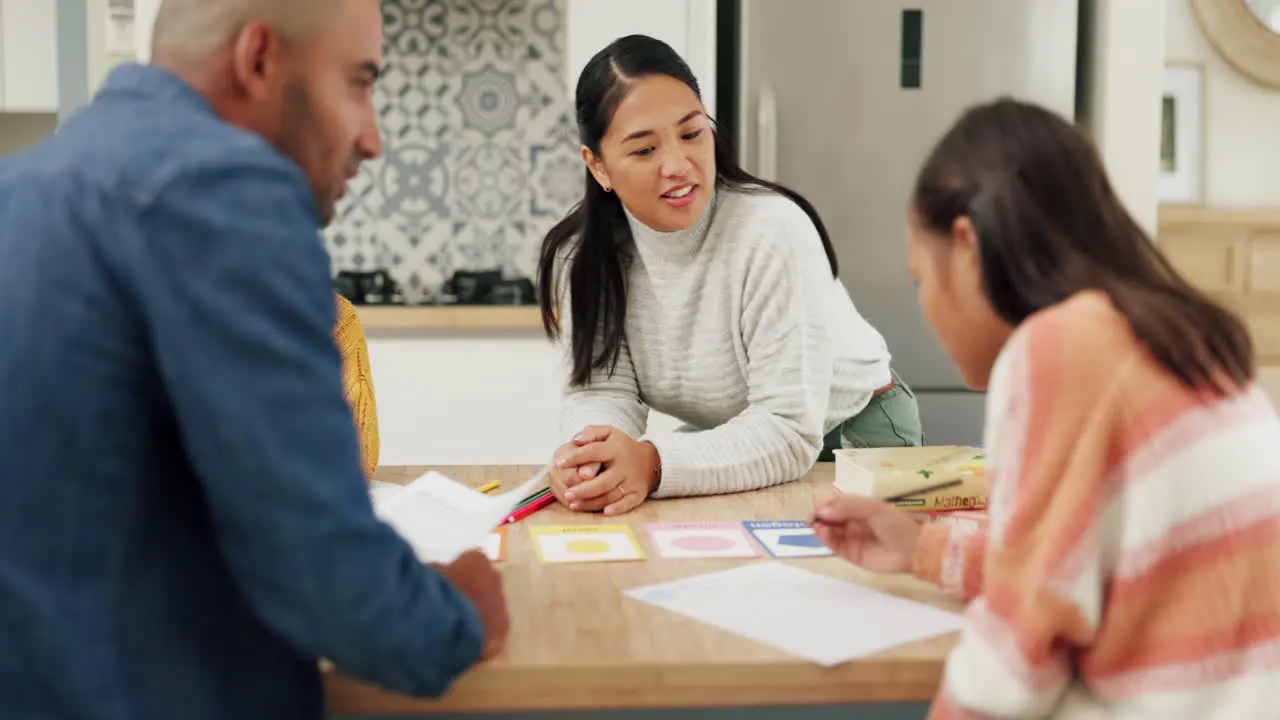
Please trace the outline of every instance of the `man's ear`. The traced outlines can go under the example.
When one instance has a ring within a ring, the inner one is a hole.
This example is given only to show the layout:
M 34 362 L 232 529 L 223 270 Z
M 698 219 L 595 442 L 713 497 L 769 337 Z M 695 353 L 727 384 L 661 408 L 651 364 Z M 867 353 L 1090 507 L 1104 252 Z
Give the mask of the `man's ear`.
M 260 21 L 255 21 L 246 25 L 237 35 L 232 50 L 232 62 L 233 76 L 240 92 L 252 99 L 259 100 L 267 98 L 275 91 L 277 75 L 283 71 L 283 47 L 278 36 L 270 26 Z
M 612 191 L 612 186 L 609 180 L 608 175 L 600 158 L 590 150 L 587 146 L 583 145 L 580 150 L 583 161 L 587 168 L 600 186 L 607 192 Z

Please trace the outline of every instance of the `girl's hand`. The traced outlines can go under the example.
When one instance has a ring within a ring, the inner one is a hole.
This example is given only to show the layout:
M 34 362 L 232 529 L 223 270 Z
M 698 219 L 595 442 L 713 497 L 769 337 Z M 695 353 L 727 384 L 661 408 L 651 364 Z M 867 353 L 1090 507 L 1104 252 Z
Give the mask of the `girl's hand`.
M 879 573 L 906 573 L 911 571 L 922 526 L 898 507 L 878 499 L 846 494 L 836 489 L 825 489 L 814 494 L 814 521 L 815 533 L 832 551 L 864 569 Z

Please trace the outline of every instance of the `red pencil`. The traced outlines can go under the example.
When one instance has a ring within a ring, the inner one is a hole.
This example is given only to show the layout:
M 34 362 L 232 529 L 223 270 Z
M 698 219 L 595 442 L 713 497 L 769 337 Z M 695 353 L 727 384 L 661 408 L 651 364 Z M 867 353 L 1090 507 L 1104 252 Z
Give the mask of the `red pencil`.
M 503 521 L 503 524 L 516 522 L 549 505 L 557 500 L 552 493 L 547 494 L 527 504 L 516 509 L 509 513 Z

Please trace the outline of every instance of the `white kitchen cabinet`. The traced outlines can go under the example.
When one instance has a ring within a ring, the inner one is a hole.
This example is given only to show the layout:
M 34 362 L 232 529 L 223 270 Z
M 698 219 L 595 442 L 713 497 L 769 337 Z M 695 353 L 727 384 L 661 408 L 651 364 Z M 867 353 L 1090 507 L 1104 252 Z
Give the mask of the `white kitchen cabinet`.
M 537 465 L 547 462 L 556 448 L 566 440 L 559 429 L 563 375 L 560 351 L 538 331 L 512 331 L 492 334 L 429 332 L 407 334 L 369 329 L 366 334 L 378 418 L 381 465 Z M 674 430 L 680 423 L 666 414 L 652 412 L 649 417 L 648 432 L 657 433 Z
M 0 84 L 0 104 L 5 112 L 56 112 L 58 107 L 58 52 L 57 3 L 52 0 L 0 0 Z
M 618 37 L 630 34 L 642 34 L 652 36 L 669 44 L 686 60 L 698 81 L 705 105 L 713 118 L 715 113 L 716 0 L 566 0 L 566 83 L 572 97 L 579 73 L 593 55 Z

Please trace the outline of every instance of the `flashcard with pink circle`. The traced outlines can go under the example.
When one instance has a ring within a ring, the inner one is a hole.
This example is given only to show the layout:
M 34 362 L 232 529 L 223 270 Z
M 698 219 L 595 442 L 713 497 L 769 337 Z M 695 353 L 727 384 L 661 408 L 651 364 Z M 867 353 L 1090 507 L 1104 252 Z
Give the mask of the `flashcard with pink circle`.
M 785 520 L 781 521 L 747 521 L 743 524 L 773 557 L 784 558 L 819 557 L 832 555 L 832 551 L 815 535 L 813 528 L 804 522 L 796 520 Z
M 702 522 L 682 523 L 648 523 L 646 527 L 654 547 L 660 555 L 666 558 L 734 558 L 759 556 L 760 552 L 741 526 L 736 523 Z

